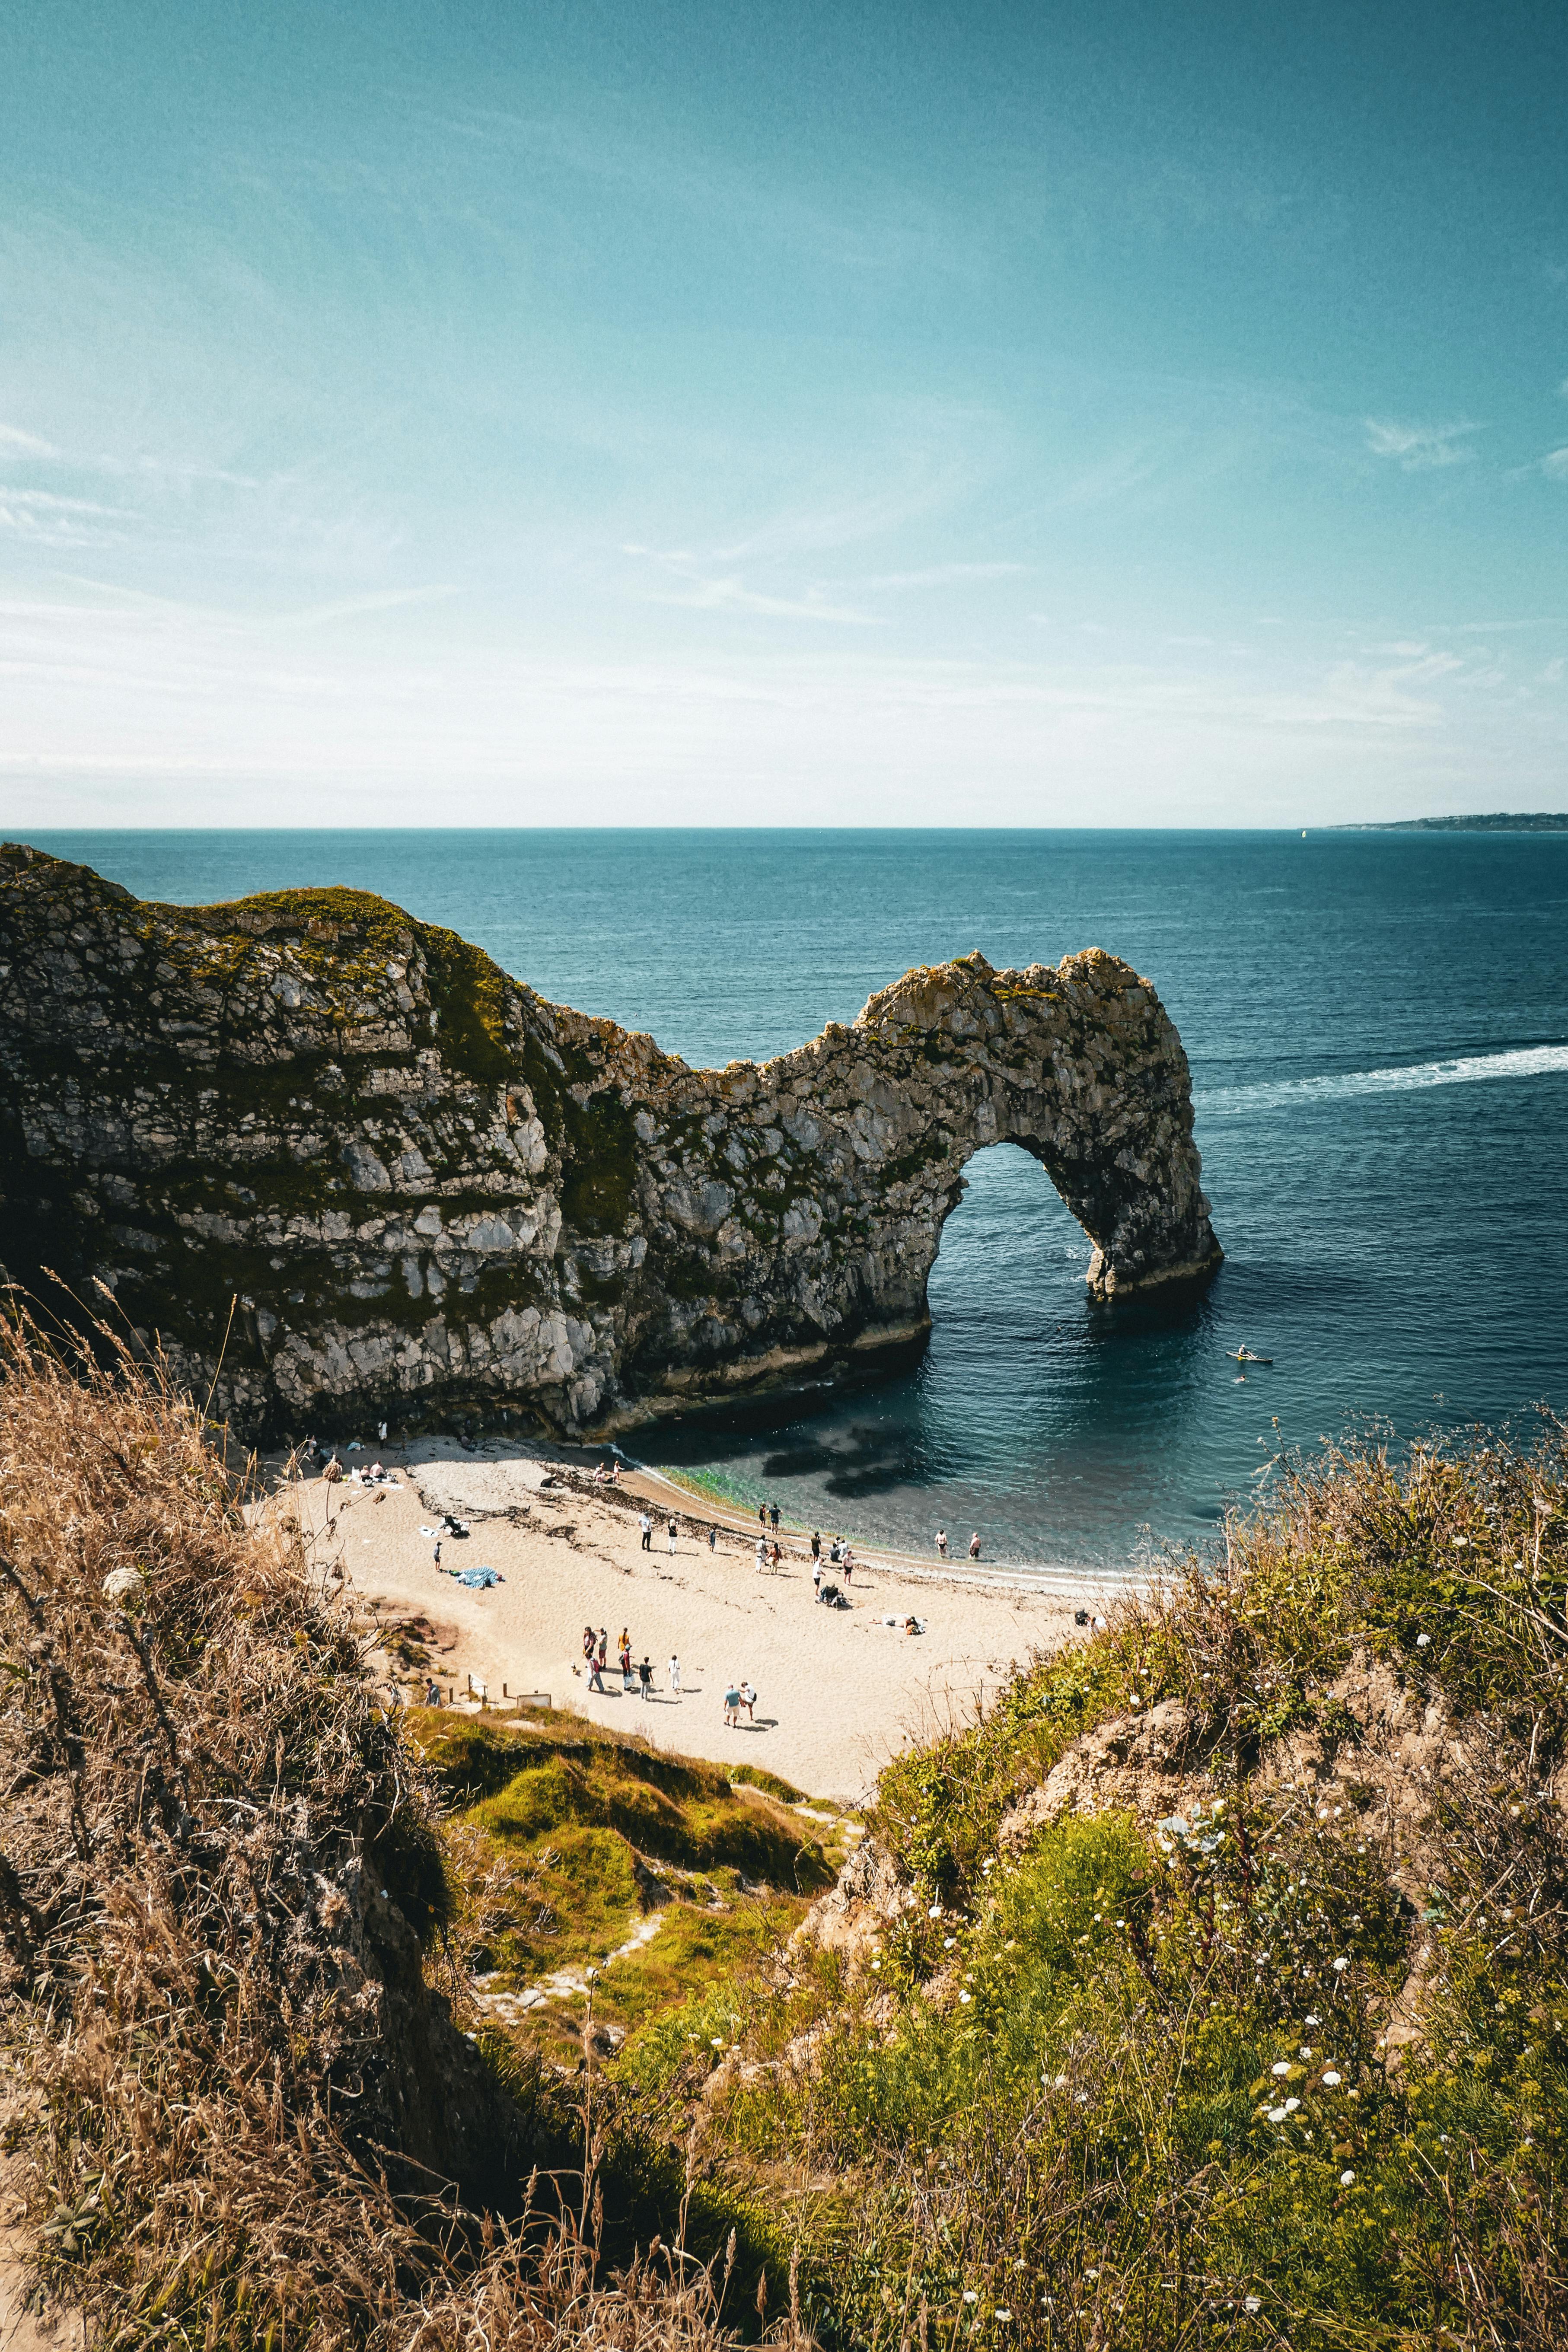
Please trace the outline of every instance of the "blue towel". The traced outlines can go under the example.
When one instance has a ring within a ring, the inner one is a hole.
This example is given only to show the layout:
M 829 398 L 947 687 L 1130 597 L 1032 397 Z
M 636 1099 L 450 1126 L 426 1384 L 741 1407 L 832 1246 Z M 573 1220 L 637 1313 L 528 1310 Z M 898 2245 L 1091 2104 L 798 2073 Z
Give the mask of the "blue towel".
M 471 1589 L 485 1589 L 503 1580 L 498 1572 L 488 1567 L 478 1567 L 455 1572 L 456 1580 L 459 1584 Z

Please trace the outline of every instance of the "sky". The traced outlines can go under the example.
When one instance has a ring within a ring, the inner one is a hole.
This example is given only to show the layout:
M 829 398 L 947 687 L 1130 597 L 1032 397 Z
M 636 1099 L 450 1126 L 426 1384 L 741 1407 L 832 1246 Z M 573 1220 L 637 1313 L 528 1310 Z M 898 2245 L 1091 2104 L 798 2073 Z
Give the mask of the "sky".
M 0 26 L 0 830 L 102 824 L 1306 824 L 1568 803 L 1568 10 L 1502 0 L 1428 5 L 884 0 L 569 0 L 569 4 L 13 0 Z

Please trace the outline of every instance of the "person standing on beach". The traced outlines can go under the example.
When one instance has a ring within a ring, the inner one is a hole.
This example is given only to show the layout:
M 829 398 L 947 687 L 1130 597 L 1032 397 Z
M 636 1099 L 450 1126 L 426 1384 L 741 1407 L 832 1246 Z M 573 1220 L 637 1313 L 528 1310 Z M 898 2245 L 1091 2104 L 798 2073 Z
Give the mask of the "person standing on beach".
M 711 1553 L 715 1551 L 718 1533 L 718 1528 L 716 1523 L 712 1523 L 710 1527 L 707 1538 L 708 1548 Z
M 441 1565 L 441 1559 L 442 1546 L 441 1541 L 438 1538 L 435 1542 L 433 1555 L 433 1565 L 438 1571 Z
M 605 1654 L 602 1647 L 595 1647 L 590 1654 L 588 1685 L 589 1689 L 606 1696 L 603 1677 Z
M 935 1544 L 939 1558 L 945 1560 L 948 1557 L 948 1538 L 945 1529 L 938 1528 L 935 1538 Z
M 741 1692 L 738 1685 L 731 1682 L 726 1689 L 724 1700 L 724 1724 L 726 1727 L 738 1727 L 738 1717 L 741 1702 Z
M 681 1696 L 680 1666 L 678 1654 L 672 1653 L 668 1665 L 668 1688 L 671 1695 L 678 1701 Z
M 644 1551 L 651 1550 L 652 1520 L 650 1515 L 645 1510 L 639 1516 L 639 1523 L 641 1548 Z
M 814 1530 L 811 1539 L 810 1551 L 813 1561 L 819 1564 L 821 1559 L 821 1536 L 819 1530 Z
M 764 1538 L 759 1535 L 756 1545 L 755 1559 L 757 1573 L 763 1573 L 766 1560 L 766 1544 Z
M 757 1694 L 747 1678 L 740 1685 L 740 1697 L 747 1711 L 749 1720 L 754 1720 L 754 1708 Z
M 624 1694 L 629 1693 L 633 1686 L 634 1670 L 628 1630 L 624 1628 L 618 1643 L 618 1654 Z
M 981 1559 L 981 1540 L 978 1531 L 973 1531 L 968 1549 L 968 1554 L 971 1560 L 977 1561 Z
M 649 1703 L 651 1699 L 653 1676 L 653 1671 L 649 1658 L 646 1654 L 637 1669 L 641 1688 L 643 1703 Z
M 677 1550 L 678 1527 L 676 1517 L 672 1514 L 668 1520 L 668 1551 L 670 1556 L 674 1556 Z
M 776 1534 L 780 1524 L 780 1509 L 776 1503 L 769 1506 L 769 1518 L 772 1531 Z
M 814 1559 L 812 1580 L 814 1587 L 814 1598 L 819 1599 L 825 1572 L 819 1552 Z
M 757 1514 L 759 1527 L 765 1532 L 767 1525 L 767 1506 L 759 1504 Z

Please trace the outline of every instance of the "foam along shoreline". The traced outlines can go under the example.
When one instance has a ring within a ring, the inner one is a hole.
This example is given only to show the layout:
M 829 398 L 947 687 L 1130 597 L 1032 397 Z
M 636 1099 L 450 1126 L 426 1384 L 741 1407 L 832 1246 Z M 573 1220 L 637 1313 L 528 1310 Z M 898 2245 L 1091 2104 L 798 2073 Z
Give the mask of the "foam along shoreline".
M 806 1545 L 779 1531 L 786 1556 L 778 1572 L 756 1572 L 755 1535 L 731 1514 L 692 1509 L 689 1496 L 641 1472 L 610 1490 L 541 1454 L 437 1441 L 382 1450 L 395 1487 L 296 1477 L 258 1507 L 291 1509 L 305 1533 L 313 1570 L 386 1629 L 384 1654 L 408 1699 L 422 1696 L 426 1672 L 461 1704 L 472 1681 L 504 1712 L 520 1694 L 541 1694 L 595 1722 L 717 1763 L 763 1765 L 811 1796 L 858 1805 L 890 1757 L 942 1723 L 987 1702 L 1030 1654 L 1074 1637 L 1074 1612 L 1103 1596 L 1100 1580 L 1080 1576 L 1058 1591 L 1038 1580 L 938 1570 L 859 1550 L 847 1611 L 816 1604 Z M 655 1673 L 653 1695 L 623 1692 L 615 1659 L 621 1627 Z M 604 1692 L 589 1689 L 581 1641 L 588 1623 L 606 1630 L 611 1658 Z M 759 1695 L 752 1717 L 725 1727 L 723 1693 L 744 1676 Z M 470 1524 L 467 1540 L 444 1538 L 441 1570 L 433 1563 L 434 1530 L 448 1510 Z M 465 1589 L 442 1570 L 485 1566 L 503 1580 L 486 1590 Z M 645 1551 L 637 1519 L 646 1504 L 656 1524 Z M 681 1692 L 670 1689 L 670 1657 L 681 1660 Z M 673 1554 L 666 1528 L 672 1510 L 679 1526 Z M 902 1630 L 912 1616 L 925 1626 L 918 1636 Z M 721 1532 L 710 1551 L 706 1529 L 716 1522 Z

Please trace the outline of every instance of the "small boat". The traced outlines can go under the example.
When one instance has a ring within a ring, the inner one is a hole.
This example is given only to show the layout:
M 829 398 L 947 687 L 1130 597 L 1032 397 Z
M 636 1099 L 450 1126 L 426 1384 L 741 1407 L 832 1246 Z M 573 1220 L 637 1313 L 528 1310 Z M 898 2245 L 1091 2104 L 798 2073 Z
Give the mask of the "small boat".
M 1258 1354 L 1245 1349 L 1241 1349 L 1235 1351 L 1226 1351 L 1232 1360 L 1244 1363 L 1272 1365 L 1273 1358 Z

